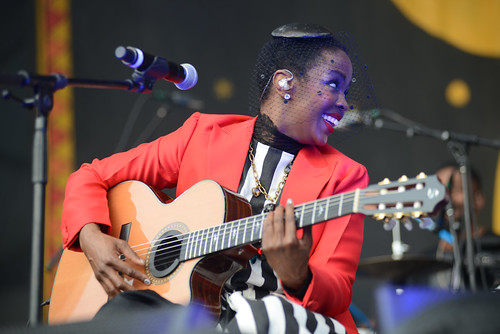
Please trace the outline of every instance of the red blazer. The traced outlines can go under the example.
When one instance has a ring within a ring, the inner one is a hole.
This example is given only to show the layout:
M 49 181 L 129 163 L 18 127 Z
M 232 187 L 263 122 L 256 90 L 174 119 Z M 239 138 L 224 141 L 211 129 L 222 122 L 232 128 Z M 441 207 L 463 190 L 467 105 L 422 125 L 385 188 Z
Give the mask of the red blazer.
M 210 178 L 230 190 L 237 191 L 251 139 L 256 118 L 239 115 L 209 115 L 197 113 L 189 118 L 182 127 L 170 134 L 126 152 L 117 154 L 102 160 L 95 160 L 90 164 L 85 164 L 68 179 L 62 217 L 63 246 L 78 249 L 77 237 L 80 230 L 86 223 L 95 222 L 104 225 L 110 225 L 106 196 L 108 189 L 125 180 L 139 180 L 159 189 L 176 187 L 177 196 L 199 181 Z M 326 223 L 313 225 L 313 243 L 309 265 L 312 275 L 312 280 L 302 301 L 287 293 L 289 299 L 313 311 L 336 318 L 351 332 L 358 333 L 348 309 L 352 295 L 352 289 L 362 244 L 364 215 L 356 214 L 342 217 Z M 289 197 L 297 204 L 367 186 L 368 178 L 365 168 L 330 146 L 326 145 L 321 147 L 307 146 L 300 150 L 295 160 L 282 194 L 281 200 L 283 205 Z

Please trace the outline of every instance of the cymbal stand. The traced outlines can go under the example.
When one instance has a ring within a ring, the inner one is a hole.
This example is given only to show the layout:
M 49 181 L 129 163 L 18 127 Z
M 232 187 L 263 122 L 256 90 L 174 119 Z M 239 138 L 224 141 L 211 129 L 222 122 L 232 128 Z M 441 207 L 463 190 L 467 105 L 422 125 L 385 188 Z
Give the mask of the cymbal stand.
M 395 260 L 399 260 L 403 258 L 405 252 L 408 251 L 409 246 L 406 244 L 402 242 L 401 235 L 401 221 L 393 218 L 391 218 L 395 220 L 395 224 L 393 228 L 392 229 L 392 237 L 393 239 L 391 247 L 392 249 L 392 258 Z

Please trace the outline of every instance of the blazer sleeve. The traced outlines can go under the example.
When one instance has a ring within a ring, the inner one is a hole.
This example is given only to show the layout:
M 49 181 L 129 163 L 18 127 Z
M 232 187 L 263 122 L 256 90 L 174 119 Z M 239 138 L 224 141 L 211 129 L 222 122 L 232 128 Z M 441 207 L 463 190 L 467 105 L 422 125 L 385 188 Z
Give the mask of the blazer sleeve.
M 354 281 L 362 246 L 364 223 L 364 214 L 351 214 L 317 225 L 313 226 L 313 238 L 319 238 L 313 249 L 309 262 L 309 267 L 312 274 L 312 278 L 304 296 L 301 300 L 285 291 L 288 298 L 312 311 L 333 317 L 346 312 L 350 304 L 352 296 L 352 285 Z M 365 188 L 368 183 L 368 175 L 364 166 L 349 160 L 348 165 L 339 169 L 333 173 L 331 180 L 337 180 L 333 194 L 337 194 L 352 191 L 358 188 Z
M 99 223 L 105 231 L 110 226 L 109 213 L 107 199 L 107 190 L 121 182 L 129 180 L 137 180 L 159 189 L 170 188 L 176 185 L 180 166 L 185 148 L 196 128 L 200 115 L 196 113 L 187 120 L 181 128 L 152 142 L 143 144 L 126 152 L 118 153 L 101 160 L 96 159 L 91 163 L 85 163 L 69 177 L 66 187 L 63 207 L 61 227 L 63 242 L 63 246 L 79 250 L 78 239 L 79 232 L 83 226 L 89 223 Z

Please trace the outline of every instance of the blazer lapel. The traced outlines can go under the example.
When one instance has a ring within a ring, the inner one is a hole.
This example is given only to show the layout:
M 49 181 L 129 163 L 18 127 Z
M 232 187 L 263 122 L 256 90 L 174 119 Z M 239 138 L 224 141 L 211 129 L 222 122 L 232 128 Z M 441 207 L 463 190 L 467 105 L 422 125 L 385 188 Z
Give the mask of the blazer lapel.
M 334 166 L 328 165 L 321 153 L 316 147 L 310 146 L 305 146 L 297 155 L 286 183 L 281 198 L 280 203 L 285 204 L 290 197 L 297 205 L 318 198 L 322 190 L 332 174 Z
M 247 121 L 222 127 L 216 126 L 211 133 L 208 146 L 209 154 L 208 173 L 216 182 L 233 191 L 237 191 L 243 169 L 251 140 L 256 118 L 251 118 Z

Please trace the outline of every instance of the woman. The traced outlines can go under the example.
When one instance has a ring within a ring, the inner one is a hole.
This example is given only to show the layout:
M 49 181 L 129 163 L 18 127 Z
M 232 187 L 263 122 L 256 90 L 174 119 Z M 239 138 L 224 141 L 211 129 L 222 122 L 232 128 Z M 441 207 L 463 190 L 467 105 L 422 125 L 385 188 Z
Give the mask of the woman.
M 63 216 L 62 229 L 65 247 L 84 250 L 96 276 L 110 298 L 133 288 L 124 282 L 120 272 L 149 284 L 148 276 L 129 265 L 140 265 L 142 261 L 126 243 L 103 233 L 110 224 L 106 196 L 108 189 L 125 180 L 139 180 L 159 189 L 175 187 L 178 195 L 199 181 L 209 178 L 249 199 L 254 214 L 275 208 L 269 212 L 263 226 L 261 250 L 263 255 L 251 260 L 249 266 L 229 279 L 225 286 L 223 300 L 225 306 L 221 322 L 230 331 L 236 327 L 257 329 L 264 320 L 256 318 L 253 324 L 245 323 L 246 316 L 239 316 L 242 303 L 276 293 L 286 296 L 293 308 L 300 304 L 311 316 L 310 311 L 337 319 L 351 334 L 357 331 L 348 310 L 351 299 L 352 287 L 361 249 L 364 217 L 359 214 L 344 216 L 328 223 L 297 231 L 293 205 L 365 187 L 369 181 L 365 168 L 328 145 L 327 140 L 349 107 L 345 97 L 352 81 L 352 64 L 344 48 L 327 29 L 314 25 L 290 24 L 276 29 L 271 40 L 263 47 L 257 61 L 253 78 L 256 82 L 253 107 L 258 106 L 258 116 L 194 114 L 175 132 L 126 152 L 84 165 L 68 179 Z M 332 332 L 344 330 L 337 322 L 325 320 Z M 298 319 L 295 326 L 306 326 L 306 322 Z M 309 326 L 320 328 L 321 321 Z M 285 311 L 292 318 L 296 312 Z M 119 260 L 122 254 L 128 261 Z

